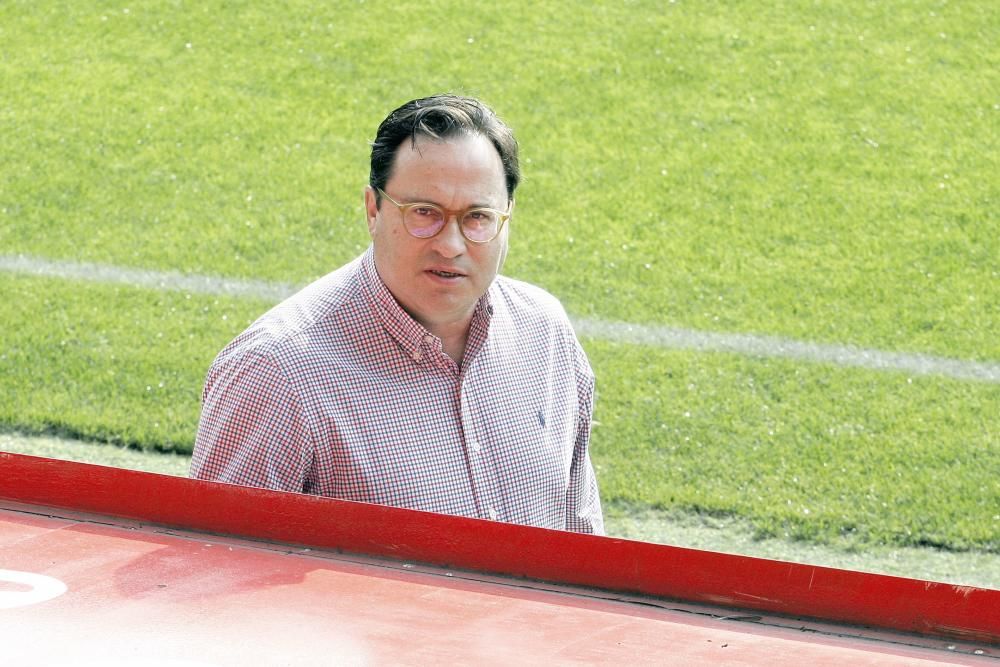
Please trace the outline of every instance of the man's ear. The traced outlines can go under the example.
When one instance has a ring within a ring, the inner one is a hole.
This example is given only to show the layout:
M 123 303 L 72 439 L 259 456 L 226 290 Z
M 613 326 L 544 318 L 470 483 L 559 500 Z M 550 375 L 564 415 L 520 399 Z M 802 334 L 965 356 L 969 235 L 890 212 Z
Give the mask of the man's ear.
M 366 215 L 366 221 L 370 235 L 374 236 L 376 220 L 378 213 L 378 209 L 375 190 L 370 185 L 365 187 L 364 192 Z
M 510 207 L 511 218 L 506 222 L 504 231 L 503 232 L 504 238 L 502 239 L 503 245 L 500 256 L 498 266 L 498 274 L 502 269 L 508 253 L 509 245 L 509 240 L 511 225 L 513 221 L 513 201 L 512 199 Z

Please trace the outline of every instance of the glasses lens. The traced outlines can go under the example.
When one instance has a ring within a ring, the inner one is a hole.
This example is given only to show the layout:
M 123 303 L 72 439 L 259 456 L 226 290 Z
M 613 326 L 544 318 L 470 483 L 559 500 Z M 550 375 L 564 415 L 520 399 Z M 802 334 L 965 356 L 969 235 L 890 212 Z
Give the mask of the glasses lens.
M 404 218 L 404 222 L 408 231 L 414 236 L 420 238 L 428 238 L 433 236 L 439 232 L 444 223 L 444 215 L 442 211 L 435 207 L 427 205 L 421 205 L 409 209 L 406 213 Z
M 491 240 L 497 235 L 500 223 L 500 215 L 495 211 L 487 209 L 474 209 L 467 212 L 462 219 L 462 227 L 464 235 L 469 239 L 476 242 L 486 242 Z

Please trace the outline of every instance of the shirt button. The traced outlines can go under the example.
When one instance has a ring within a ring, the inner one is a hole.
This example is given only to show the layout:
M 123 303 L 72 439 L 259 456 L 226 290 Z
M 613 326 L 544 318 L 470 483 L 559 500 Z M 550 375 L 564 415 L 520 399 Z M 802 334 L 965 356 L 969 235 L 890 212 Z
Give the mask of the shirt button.
M 482 447 L 481 446 L 477 441 L 470 441 L 469 444 L 470 449 L 477 453 L 481 452 Z
M 422 350 L 418 349 L 414 351 L 413 355 L 412 355 L 414 360 L 418 362 L 422 360 L 423 355 Z
M 495 508 L 490 508 L 489 507 L 488 512 L 490 519 L 495 521 L 499 518 L 499 514 Z
M 430 335 L 428 335 L 424 337 L 424 343 L 430 346 L 434 344 L 435 340 L 434 336 Z

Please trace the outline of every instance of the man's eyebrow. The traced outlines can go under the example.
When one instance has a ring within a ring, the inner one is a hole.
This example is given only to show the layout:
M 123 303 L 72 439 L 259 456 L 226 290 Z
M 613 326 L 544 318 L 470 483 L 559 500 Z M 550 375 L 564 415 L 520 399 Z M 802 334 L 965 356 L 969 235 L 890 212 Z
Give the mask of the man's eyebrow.
M 411 198 L 400 202 L 406 204 L 430 204 L 442 209 L 448 208 L 433 199 L 427 198 Z M 500 211 L 504 210 L 502 207 L 493 205 L 488 203 L 475 203 L 457 210 L 465 211 L 467 210 L 485 208 Z M 455 209 L 450 209 L 454 211 Z

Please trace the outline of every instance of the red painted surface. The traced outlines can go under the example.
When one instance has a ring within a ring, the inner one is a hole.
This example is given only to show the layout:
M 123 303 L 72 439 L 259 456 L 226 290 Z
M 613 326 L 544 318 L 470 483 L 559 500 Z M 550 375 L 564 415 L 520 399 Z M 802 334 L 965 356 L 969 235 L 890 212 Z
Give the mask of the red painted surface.
M 650 664 L 887 665 L 980 664 L 987 659 L 921 647 L 804 632 L 799 629 L 727 620 L 691 609 L 665 609 L 591 597 L 577 592 L 528 587 L 510 580 L 481 578 L 436 570 L 412 571 L 396 563 L 367 559 L 356 562 L 324 552 L 294 553 L 265 544 L 182 532 L 167 534 L 149 528 L 95 521 L 81 516 L 40 516 L 23 506 L 0 510 L 0 663 L 14 665 L 171 665 L 490 664 Z M 66 587 L 63 593 L 37 603 L 4 609 L 3 582 L 15 573 L 31 572 Z
M 19 455 L 0 453 L 0 499 L 92 512 L 192 530 L 253 538 L 454 568 L 708 604 L 968 640 L 986 645 L 1000 645 L 1000 591 L 930 582 L 624 540 L 583 535 L 227 485 Z

